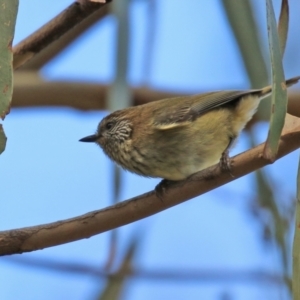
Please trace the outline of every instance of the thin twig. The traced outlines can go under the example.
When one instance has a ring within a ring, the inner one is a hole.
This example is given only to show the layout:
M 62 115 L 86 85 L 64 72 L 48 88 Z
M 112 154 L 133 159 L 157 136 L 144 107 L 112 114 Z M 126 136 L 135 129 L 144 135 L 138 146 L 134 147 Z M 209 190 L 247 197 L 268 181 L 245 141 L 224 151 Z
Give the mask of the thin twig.
M 103 277 L 107 278 L 114 277 L 122 278 L 127 277 L 138 279 L 155 281 L 159 281 L 163 280 L 168 281 L 196 281 L 199 283 L 216 282 L 242 282 L 265 285 L 266 284 L 276 285 L 285 283 L 286 279 L 282 275 L 260 270 L 246 270 L 200 269 L 191 269 L 183 270 L 174 268 L 172 269 L 165 269 L 155 268 L 146 270 L 137 268 L 132 269 L 130 268 L 125 269 L 117 273 L 111 272 L 107 272 L 106 269 L 100 269 L 91 265 L 82 264 L 74 261 L 70 263 L 56 261 L 50 258 L 42 259 L 23 257 L 18 257 L 14 256 L 3 259 L 4 262 L 11 263 L 28 267 L 37 268 L 47 271 L 53 271 L 61 273 L 67 273 L 73 275 L 87 275 L 98 278 Z

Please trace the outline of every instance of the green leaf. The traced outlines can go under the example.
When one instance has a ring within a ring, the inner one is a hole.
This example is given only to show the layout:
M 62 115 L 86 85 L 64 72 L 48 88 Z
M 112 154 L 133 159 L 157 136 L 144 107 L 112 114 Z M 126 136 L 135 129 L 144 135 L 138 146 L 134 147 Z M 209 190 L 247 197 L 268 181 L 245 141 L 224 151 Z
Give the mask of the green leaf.
M 6 142 L 7 139 L 3 130 L 3 128 L 1 124 L 0 125 L 0 154 L 5 150 Z
M 255 89 L 265 87 L 269 82 L 269 70 L 270 68 L 264 56 L 266 50 L 261 42 L 260 33 L 260 29 L 256 20 L 258 19 L 257 10 L 253 9 L 253 0 L 247 0 L 238 1 L 234 0 L 222 0 L 221 3 L 222 4 L 226 15 L 239 48 L 247 74 L 251 84 L 251 88 Z M 270 116 L 270 112 L 271 102 L 267 100 L 268 101 L 261 101 L 257 115 L 258 119 L 269 120 Z
M 282 57 L 283 57 L 285 50 L 288 33 L 289 23 L 289 7 L 288 0 L 282 0 L 281 9 L 278 25 L 278 31 L 280 46 Z
M 278 150 L 279 141 L 284 124 L 285 117 L 287 109 L 287 93 L 284 74 L 282 63 L 282 59 L 279 40 L 273 6 L 271 0 L 266 0 L 267 14 L 268 37 L 269 43 L 269 48 L 271 60 L 272 70 L 272 91 L 273 89 L 272 97 L 271 112 L 269 133 L 264 150 L 264 157 L 269 160 L 274 161 Z
M 296 212 L 295 231 L 294 235 L 293 252 L 293 277 L 292 281 L 293 297 L 294 300 L 300 300 L 300 283 L 299 285 L 300 279 L 300 159 L 299 162 L 298 168 L 297 183 L 297 193 Z
M 0 118 L 4 119 L 9 112 L 12 95 L 13 87 L 13 78 L 12 71 L 13 73 L 12 63 L 13 59 L 12 46 L 12 42 L 13 40 L 17 13 L 18 9 L 18 0 L 1 0 L 0 3 L 0 62 Z
M 259 29 L 256 20 L 256 12 L 253 8 L 250 0 L 244 0 L 240 1 L 232 0 L 222 0 L 221 2 L 235 38 L 240 50 L 246 70 L 250 79 L 252 88 L 260 88 L 268 84 L 268 69 L 264 58 L 262 46 L 260 40 Z

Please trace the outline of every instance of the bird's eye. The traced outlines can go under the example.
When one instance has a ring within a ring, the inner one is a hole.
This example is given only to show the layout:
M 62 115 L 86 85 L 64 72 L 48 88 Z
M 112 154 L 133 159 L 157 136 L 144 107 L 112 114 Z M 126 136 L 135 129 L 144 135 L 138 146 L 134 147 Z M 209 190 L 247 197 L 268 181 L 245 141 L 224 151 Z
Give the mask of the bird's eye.
M 113 123 L 112 122 L 108 122 L 105 126 L 107 130 L 109 130 L 113 127 Z

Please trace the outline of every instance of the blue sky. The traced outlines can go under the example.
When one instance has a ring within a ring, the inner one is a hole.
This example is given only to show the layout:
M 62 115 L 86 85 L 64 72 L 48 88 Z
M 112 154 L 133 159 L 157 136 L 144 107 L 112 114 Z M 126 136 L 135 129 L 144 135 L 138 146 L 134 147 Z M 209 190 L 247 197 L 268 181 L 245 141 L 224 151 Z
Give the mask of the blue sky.
M 93 132 L 105 112 L 80 112 L 70 109 L 39 108 L 35 109 L 13 109 L 3 124 L 8 140 L 6 151 L 0 156 L 1 178 L 5 188 L 0 201 L 0 225 L 2 230 L 46 223 L 65 219 L 108 206 L 112 197 L 112 165 L 97 146 L 78 143 L 78 139 Z M 256 195 L 253 187 L 254 177 L 250 175 L 216 190 L 151 217 L 118 229 L 118 254 L 116 267 L 130 241 L 137 233 L 142 236 L 134 265 L 139 268 L 149 270 L 175 269 L 180 271 L 197 270 L 265 270 L 273 272 L 280 270 L 278 254 L 272 246 L 268 247 L 262 244 L 260 226 L 249 213 L 249 204 Z M 150 87 L 180 92 L 193 92 L 227 88 L 248 88 L 249 84 L 238 50 L 219 1 L 206 1 L 204 5 L 195 0 L 190 0 L 188 6 L 177 0 L 164 0 L 157 3 L 156 28 L 153 59 L 149 74 L 143 74 L 144 51 L 147 26 L 146 1 L 133 1 L 131 16 L 132 26 L 129 79 L 133 86 L 145 81 Z M 103 288 L 105 281 L 85 274 L 80 275 L 26 267 L 4 257 L 0 259 L 0 299 L 93 299 Z M 94 27 L 41 71 L 46 80 L 80 80 L 107 83 L 113 79 L 113 54 L 115 26 L 113 17 L 108 17 Z M 226 291 L 235 299 L 286 299 L 285 294 L 273 286 L 244 283 L 216 282 L 211 283 L 134 280 L 129 280 L 122 299 L 218 299 Z M 105 265 L 108 255 L 109 232 L 88 239 L 31 253 L 16 257 L 85 264 L 92 267 Z M 16 31 L 15 44 L 69 5 L 71 1 L 32 1 L 26 2 L 21 0 Z M 294 153 L 266 168 L 280 189 L 279 197 L 283 201 L 294 196 L 298 153 Z M 124 200 L 152 189 L 160 180 L 142 178 L 122 171 L 122 182 L 121 199 Z M 285 63 L 287 77 L 298 75 L 300 60 L 296 60 L 300 43 L 291 38 L 288 42 Z M 253 4 L 260 27 L 264 28 L 264 2 L 255 0 Z M 300 8 L 299 4 L 291 3 L 291 37 L 300 22 L 293 12 Z M 267 124 L 256 125 L 257 142 L 263 142 L 267 132 Z M 232 154 L 238 153 L 248 148 L 247 138 L 243 134 Z M 279 1 L 273 1 L 277 12 Z M 266 34 L 262 31 L 261 35 L 263 40 Z

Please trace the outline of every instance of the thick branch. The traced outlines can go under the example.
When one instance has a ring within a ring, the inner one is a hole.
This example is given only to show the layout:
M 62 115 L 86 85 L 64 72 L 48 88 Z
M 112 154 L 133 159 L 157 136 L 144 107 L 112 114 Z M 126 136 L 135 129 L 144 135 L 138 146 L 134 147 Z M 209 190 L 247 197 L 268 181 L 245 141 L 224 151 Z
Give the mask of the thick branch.
M 102 110 L 107 109 L 106 105 L 107 93 L 111 90 L 109 86 L 97 84 L 76 82 L 47 82 L 40 79 L 35 72 L 15 72 L 15 82 L 12 103 L 12 108 L 38 107 L 47 106 L 66 107 L 85 111 L 90 110 Z M 160 99 L 179 96 L 178 94 L 152 90 L 145 88 L 132 88 L 133 103 L 136 105 L 141 104 Z
M 75 2 L 62 12 L 35 32 L 21 42 L 13 48 L 14 56 L 14 62 L 13 60 L 14 69 L 18 68 L 40 51 L 56 40 L 80 22 L 112 0 L 107 0 L 106 3 L 95 3 L 87 0 L 85 1 Z
M 61 107 L 66 107 L 84 111 L 93 110 L 102 110 L 107 109 L 106 104 L 107 94 L 110 90 L 110 86 L 92 83 L 54 81 L 48 82 L 41 79 L 36 72 L 28 71 L 15 72 L 14 89 L 12 104 L 12 108 L 21 108 L 50 106 Z M 146 87 L 132 88 L 131 93 L 134 105 L 138 105 L 161 99 L 188 95 L 188 93 L 153 90 Z M 289 92 L 288 113 L 300 117 L 300 107 L 299 103 L 300 95 L 299 91 L 294 90 Z M 256 116 L 254 116 L 253 122 L 257 121 Z
M 270 163 L 270 162 L 263 158 L 264 143 L 233 158 L 232 175 L 227 172 L 222 172 L 218 166 L 213 166 L 201 172 L 197 173 L 187 180 L 177 183 L 169 187 L 163 197 L 163 201 L 157 197 L 154 191 L 142 195 L 106 208 L 88 213 L 78 217 L 48 224 L 0 232 L 0 255 L 28 252 L 66 243 L 89 237 L 136 221 L 154 214 L 188 200 L 241 177 L 262 167 Z M 299 119 L 289 116 L 287 119 L 285 130 L 280 140 L 278 153 L 276 159 L 280 158 L 295 150 L 300 147 L 300 124 Z

